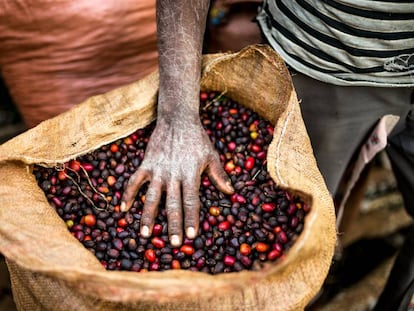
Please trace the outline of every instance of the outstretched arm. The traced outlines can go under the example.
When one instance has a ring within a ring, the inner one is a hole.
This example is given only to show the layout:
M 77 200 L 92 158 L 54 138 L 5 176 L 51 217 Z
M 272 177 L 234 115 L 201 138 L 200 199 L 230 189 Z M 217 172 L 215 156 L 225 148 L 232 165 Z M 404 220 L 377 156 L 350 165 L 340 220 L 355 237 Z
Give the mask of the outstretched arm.
M 163 192 L 166 191 L 166 204 L 170 242 L 174 246 L 181 245 L 183 238 L 183 219 L 187 238 L 195 238 L 198 233 L 200 201 L 199 196 L 200 176 L 205 170 L 220 191 L 231 194 L 233 190 L 229 179 L 222 167 L 219 158 L 201 124 L 199 114 L 199 100 L 202 46 L 209 1 L 205 0 L 157 0 L 157 23 L 160 77 L 157 123 L 147 147 L 145 159 L 139 169 L 131 177 L 123 198 L 122 210 L 127 210 L 132 204 L 138 190 L 144 183 L 149 182 L 141 222 L 141 235 L 147 238 L 151 235 L 160 200 Z

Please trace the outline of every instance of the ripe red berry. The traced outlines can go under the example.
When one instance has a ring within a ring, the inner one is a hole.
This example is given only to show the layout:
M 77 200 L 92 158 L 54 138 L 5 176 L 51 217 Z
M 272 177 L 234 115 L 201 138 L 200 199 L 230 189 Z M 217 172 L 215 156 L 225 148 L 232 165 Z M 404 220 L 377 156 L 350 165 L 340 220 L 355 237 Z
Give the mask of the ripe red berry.
M 182 245 L 180 249 L 181 252 L 187 255 L 192 255 L 194 252 L 194 248 L 192 246 L 188 245 Z
M 245 256 L 249 255 L 251 253 L 251 249 L 250 245 L 246 243 L 242 243 L 240 246 L 240 250 L 239 248 L 241 254 Z
M 208 93 L 206 92 L 200 92 L 200 100 L 202 101 L 206 101 L 208 98 Z
M 91 214 L 87 214 L 89 215 L 85 215 L 84 220 L 85 225 L 86 225 L 90 227 L 94 226 L 96 223 L 96 219 L 95 215 Z
M 151 242 L 155 247 L 160 249 L 164 247 L 165 245 L 165 243 L 163 239 L 159 237 L 154 237 L 151 241 Z
M 156 255 L 154 250 L 152 249 L 147 249 L 144 254 L 145 258 L 150 262 L 154 262 L 156 259 Z
M 263 203 L 261 207 L 263 211 L 269 213 L 273 211 L 276 207 L 276 204 L 274 203 Z
M 266 252 L 269 248 L 269 246 L 267 244 L 262 242 L 258 242 L 256 245 L 256 249 L 259 253 Z
M 245 162 L 245 169 L 249 171 L 253 169 L 255 164 L 255 159 L 252 157 L 248 157 Z

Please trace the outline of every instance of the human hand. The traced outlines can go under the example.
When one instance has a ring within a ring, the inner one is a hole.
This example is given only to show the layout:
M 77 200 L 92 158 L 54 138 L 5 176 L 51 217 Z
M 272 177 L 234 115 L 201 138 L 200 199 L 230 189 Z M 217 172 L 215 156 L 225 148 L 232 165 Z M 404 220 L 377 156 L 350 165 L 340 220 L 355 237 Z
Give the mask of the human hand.
M 169 237 L 172 247 L 180 246 L 183 239 L 183 218 L 187 238 L 195 238 L 198 232 L 200 203 L 199 197 L 200 175 L 205 171 L 219 190 L 230 195 L 233 191 L 230 181 L 221 165 L 219 158 L 201 124 L 199 116 L 199 101 L 202 45 L 209 0 L 158 0 L 156 4 L 157 10 L 157 27 L 159 59 L 159 88 L 157 114 L 157 124 L 148 143 L 144 160 L 136 172 L 131 176 L 121 202 L 121 212 L 129 209 L 138 191 L 145 183 L 149 182 L 141 218 L 141 236 L 150 237 L 163 192 L 166 192 L 166 206 Z
M 166 203 L 165 207 L 167 211 L 169 237 L 171 245 L 176 247 L 181 245 L 183 238 L 183 217 L 186 236 L 191 239 L 195 238 L 198 232 L 199 222 L 200 198 L 199 200 L 200 175 L 205 171 L 219 190 L 227 194 L 232 194 L 234 191 L 229 178 L 223 168 L 217 153 L 200 123 L 195 122 L 167 121 L 160 119 L 157 123 L 148 143 L 145 157 L 140 167 L 130 178 L 127 188 L 124 193 L 122 201 L 121 210 L 128 210 L 132 204 L 137 193 L 143 184 L 150 182 L 145 197 L 145 201 L 141 221 L 141 235 L 146 238 L 151 235 L 155 219 L 157 215 L 162 193 L 166 191 Z

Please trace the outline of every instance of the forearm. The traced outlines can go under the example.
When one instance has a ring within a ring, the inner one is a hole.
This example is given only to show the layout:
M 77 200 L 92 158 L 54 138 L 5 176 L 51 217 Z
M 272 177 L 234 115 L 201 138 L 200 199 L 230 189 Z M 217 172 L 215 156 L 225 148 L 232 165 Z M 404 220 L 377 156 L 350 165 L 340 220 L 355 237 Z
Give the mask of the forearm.
M 169 122 L 177 119 L 183 121 L 183 119 L 190 121 L 195 120 L 199 118 L 199 104 L 198 97 L 200 85 L 201 67 L 201 60 L 203 40 L 209 4 L 210 0 L 157 0 L 157 24 L 160 78 L 160 87 L 158 105 L 158 118 L 164 121 Z

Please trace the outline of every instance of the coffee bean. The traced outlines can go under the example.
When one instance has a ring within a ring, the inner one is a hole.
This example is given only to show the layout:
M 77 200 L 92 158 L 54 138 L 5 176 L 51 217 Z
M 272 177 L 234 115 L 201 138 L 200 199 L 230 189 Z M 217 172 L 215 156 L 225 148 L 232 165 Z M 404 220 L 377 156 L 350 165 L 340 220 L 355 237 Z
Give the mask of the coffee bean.
M 267 149 L 273 134 L 273 126 L 254 112 L 223 96 L 221 101 L 212 101 L 208 106 L 204 106 L 206 100 L 211 100 L 218 94 L 202 92 L 200 96 L 202 100 L 200 112 L 201 122 L 216 149 L 225 170 L 229 175 L 235 190 L 231 197 L 220 192 L 204 173 L 201 177 L 200 194 L 200 225 L 198 236 L 193 240 L 186 238 L 180 248 L 173 248 L 169 243 L 167 217 L 163 198 L 150 239 L 142 238 L 139 234 L 146 184 L 140 189 L 129 212 L 124 213 L 119 210 L 120 200 L 130 177 L 142 162 L 150 135 L 155 127 L 155 122 L 127 136 L 64 164 L 71 170 L 58 171 L 36 165 L 33 172 L 46 197 L 57 213 L 66 223 L 69 231 L 89 250 L 97 257 L 107 270 L 158 271 L 173 269 L 184 269 L 214 274 L 240 271 L 246 269 L 259 269 L 266 262 L 277 261 L 295 242 L 303 228 L 310 205 L 303 202 L 301 198 L 277 187 L 266 169 Z

